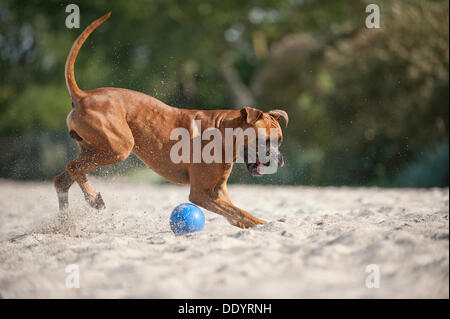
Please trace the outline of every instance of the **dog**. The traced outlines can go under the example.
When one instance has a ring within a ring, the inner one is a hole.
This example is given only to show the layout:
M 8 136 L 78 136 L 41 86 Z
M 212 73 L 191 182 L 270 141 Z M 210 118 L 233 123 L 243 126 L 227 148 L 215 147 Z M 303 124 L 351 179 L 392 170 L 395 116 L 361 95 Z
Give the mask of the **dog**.
M 233 205 L 227 190 L 226 184 L 234 163 L 204 163 L 175 163 L 170 160 L 170 151 L 175 142 L 169 137 L 174 128 L 182 127 L 194 134 L 193 121 L 200 121 L 202 128 L 217 128 L 223 133 L 226 128 L 259 129 L 267 130 L 275 129 L 277 133 L 276 139 L 280 142 L 283 134 L 278 120 L 283 118 L 287 127 L 288 114 L 281 110 L 275 110 L 265 113 L 255 108 L 245 107 L 240 110 L 191 110 L 172 107 L 146 94 L 122 88 L 100 88 L 88 91 L 81 90 L 75 81 L 74 66 L 78 52 L 89 35 L 99 26 L 111 16 L 110 12 L 89 25 L 81 34 L 74 43 L 67 58 L 65 66 L 65 80 L 72 102 L 72 109 L 66 121 L 70 136 L 77 141 L 80 152 L 77 158 L 67 164 L 66 170 L 54 178 L 54 185 L 57 192 L 60 210 L 65 211 L 68 207 L 68 190 L 74 182 L 78 183 L 87 202 L 96 209 L 104 209 L 105 205 L 100 193 L 97 193 L 88 180 L 86 175 L 97 167 L 116 164 L 125 160 L 132 152 L 150 168 L 170 182 L 180 184 L 190 184 L 189 201 L 208 210 L 223 216 L 233 225 L 242 228 L 249 228 L 266 222 Z M 261 162 L 249 163 L 247 158 L 246 162 L 249 172 L 254 175 L 260 175 Z M 284 166 L 281 154 L 278 166 Z

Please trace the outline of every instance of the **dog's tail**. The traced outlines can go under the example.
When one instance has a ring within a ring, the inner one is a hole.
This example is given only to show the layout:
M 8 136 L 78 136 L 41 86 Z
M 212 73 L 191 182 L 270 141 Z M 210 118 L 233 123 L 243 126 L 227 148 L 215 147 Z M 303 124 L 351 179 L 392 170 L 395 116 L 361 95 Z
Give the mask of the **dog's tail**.
M 100 25 L 110 17 L 111 11 L 105 15 L 91 23 L 81 34 L 74 43 L 67 58 L 65 66 L 65 79 L 67 88 L 73 100 L 74 99 L 79 99 L 85 95 L 85 92 L 80 89 L 77 84 L 75 79 L 74 70 L 74 66 L 77 55 L 81 47 L 90 34 Z

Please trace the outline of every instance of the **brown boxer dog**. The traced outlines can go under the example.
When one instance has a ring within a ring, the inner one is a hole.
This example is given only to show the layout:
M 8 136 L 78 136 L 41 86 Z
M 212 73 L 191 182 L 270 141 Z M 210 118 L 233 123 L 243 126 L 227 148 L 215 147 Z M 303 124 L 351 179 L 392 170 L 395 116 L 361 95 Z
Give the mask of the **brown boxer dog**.
M 85 175 L 98 167 L 115 164 L 125 160 L 132 151 L 150 168 L 172 183 L 190 184 L 190 201 L 206 209 L 224 216 L 232 225 L 243 228 L 252 227 L 266 222 L 233 205 L 227 190 L 226 184 L 234 163 L 205 163 L 202 159 L 201 163 L 174 163 L 170 157 L 171 147 L 177 142 L 170 139 L 171 131 L 176 128 L 186 128 L 192 136 L 196 134 L 193 127 L 194 120 L 200 121 L 202 130 L 209 128 L 217 128 L 223 133 L 226 128 L 276 129 L 278 141 L 282 139 L 282 132 L 277 119 L 283 118 L 287 126 L 288 116 L 284 111 L 276 110 L 265 113 L 257 109 L 246 107 L 240 110 L 190 110 L 173 107 L 143 93 L 121 88 L 100 88 L 83 92 L 77 85 L 74 75 L 74 63 L 80 48 L 90 34 L 101 24 L 110 17 L 109 13 L 95 21 L 86 28 L 74 43 L 68 56 L 65 67 L 65 76 L 66 84 L 72 100 L 72 109 L 66 120 L 71 137 L 76 140 L 80 150 L 79 156 L 67 164 L 66 170 L 54 178 L 54 183 L 58 196 L 60 210 L 68 208 L 68 190 L 75 180 L 78 183 L 88 203 L 97 210 L 105 207 L 101 195 L 95 191 Z M 254 175 L 259 175 L 261 163 L 257 160 L 254 164 L 246 161 L 248 170 Z M 280 153 L 279 167 L 284 165 Z

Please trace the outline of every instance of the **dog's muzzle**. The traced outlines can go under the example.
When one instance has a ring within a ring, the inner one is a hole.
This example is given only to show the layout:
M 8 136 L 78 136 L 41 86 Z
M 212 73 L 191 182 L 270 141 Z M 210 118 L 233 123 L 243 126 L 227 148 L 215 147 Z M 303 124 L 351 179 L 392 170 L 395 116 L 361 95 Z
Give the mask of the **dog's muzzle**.
M 245 163 L 248 170 L 251 175 L 256 176 L 261 176 L 267 174 L 274 174 L 278 168 L 284 166 L 284 160 L 282 154 L 276 149 L 272 148 L 267 151 L 264 161 L 260 160 L 259 156 L 256 154 L 252 161 L 252 157 L 249 153 L 247 149 L 245 149 L 244 158 Z

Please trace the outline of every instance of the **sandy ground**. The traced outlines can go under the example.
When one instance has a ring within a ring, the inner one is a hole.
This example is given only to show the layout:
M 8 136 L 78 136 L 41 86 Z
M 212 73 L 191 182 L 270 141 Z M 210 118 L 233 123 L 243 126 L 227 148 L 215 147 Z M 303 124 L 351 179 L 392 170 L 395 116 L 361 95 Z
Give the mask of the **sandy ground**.
M 234 203 L 270 223 L 250 230 L 241 230 L 230 225 L 221 217 L 207 211 L 205 228 L 202 232 L 176 237 L 171 233 L 168 222 L 171 211 L 177 204 L 188 201 L 188 187 L 133 184 L 120 181 L 95 180 L 93 184 L 102 194 L 107 206 L 106 211 L 98 212 L 87 207 L 77 186 L 72 188 L 70 194 L 70 217 L 58 215 L 56 195 L 50 183 L 23 183 L 0 180 L 0 297 L 7 298 L 117 298 L 415 298 L 449 298 L 449 189 L 413 190 L 407 189 L 229 186 Z M 66 278 L 75 274 L 66 266 L 76 264 L 80 272 L 80 288 L 66 288 Z M 367 288 L 366 283 L 376 277 L 376 270 L 365 269 L 372 264 L 379 268 L 379 288 Z

